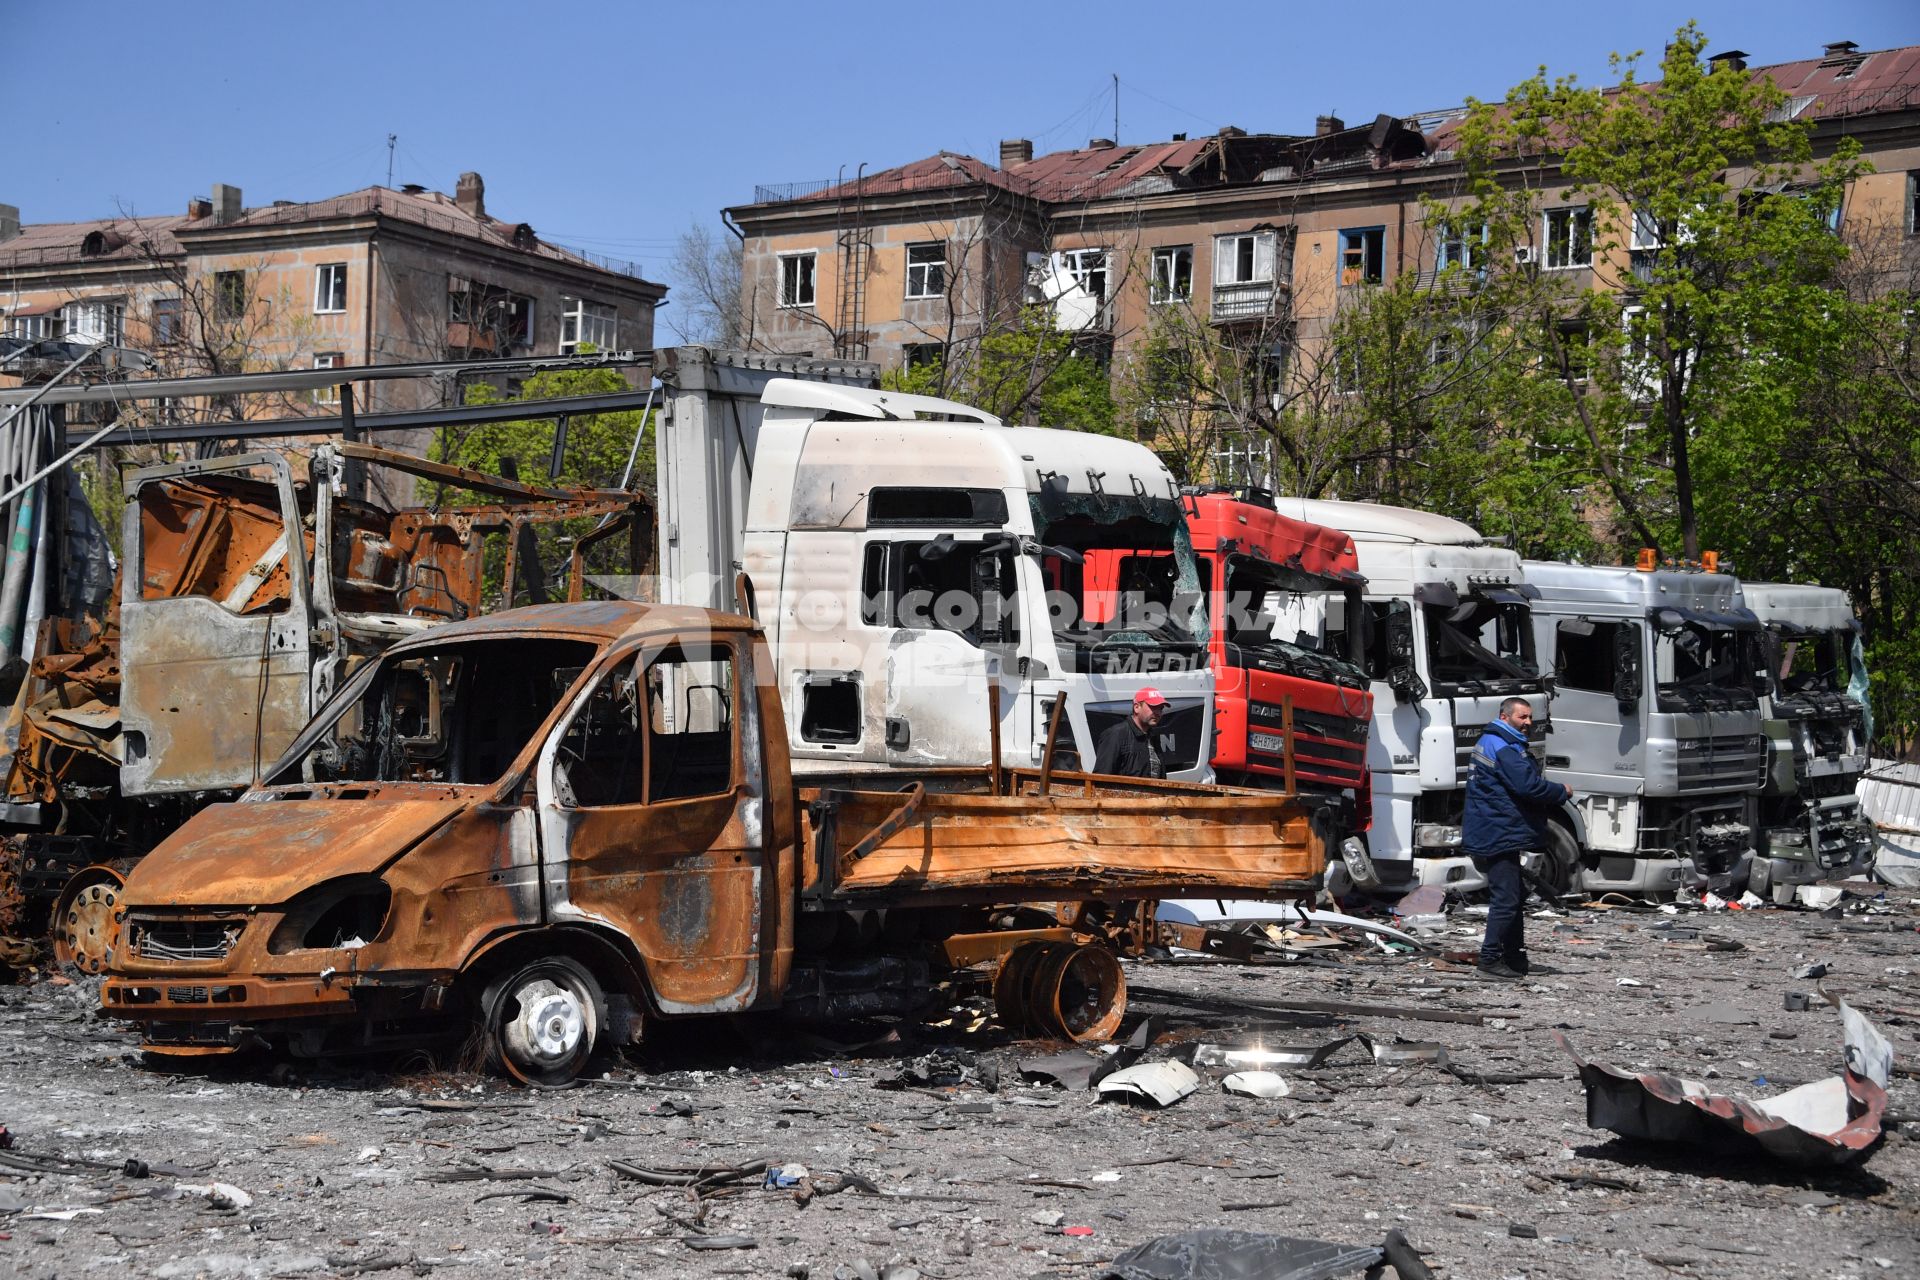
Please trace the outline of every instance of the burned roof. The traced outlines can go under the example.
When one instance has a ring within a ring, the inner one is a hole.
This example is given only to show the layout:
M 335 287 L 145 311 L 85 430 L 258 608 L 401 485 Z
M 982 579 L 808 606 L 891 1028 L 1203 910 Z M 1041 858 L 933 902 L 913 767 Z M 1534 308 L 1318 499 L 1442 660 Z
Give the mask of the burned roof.
M 972 156 L 947 151 L 850 180 L 825 183 L 782 197 L 756 199 L 757 204 L 801 207 L 905 194 L 993 189 L 1051 204 L 1206 187 L 1330 176 L 1350 171 L 1409 168 L 1453 159 L 1453 138 L 1468 108 L 1457 106 L 1402 116 L 1382 114 L 1365 123 L 1313 136 L 1250 133 L 1231 127 L 1209 136 L 1120 146 L 1101 140 L 1086 147 L 1053 152 L 998 168 Z M 1920 106 L 1920 45 L 1864 53 L 1837 46 L 1821 57 L 1752 68 L 1754 78 L 1770 77 L 1788 97 L 1780 113 L 1787 119 L 1836 120 Z
M 0 244 L 0 273 L 85 262 L 135 262 L 179 257 L 195 239 L 266 229 L 377 217 L 454 235 L 500 249 L 602 273 L 610 269 L 581 254 L 540 239 L 529 224 L 503 221 L 463 209 L 453 197 L 434 191 L 403 191 L 372 185 L 350 193 L 309 202 L 281 202 L 245 210 L 239 217 L 222 222 L 210 215 L 123 216 L 85 221 L 25 224 L 18 235 Z

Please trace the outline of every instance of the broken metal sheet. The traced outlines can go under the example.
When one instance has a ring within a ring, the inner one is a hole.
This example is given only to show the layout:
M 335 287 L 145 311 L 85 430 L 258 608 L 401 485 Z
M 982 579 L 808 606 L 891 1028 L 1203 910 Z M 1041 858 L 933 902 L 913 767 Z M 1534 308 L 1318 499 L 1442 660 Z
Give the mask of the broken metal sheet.
M 1377 1065 L 1397 1066 L 1415 1063 L 1447 1064 L 1448 1048 L 1440 1043 L 1401 1040 L 1377 1041 L 1366 1034 L 1354 1034 L 1338 1038 L 1318 1046 L 1233 1048 L 1209 1044 L 1197 1045 L 1192 1057 L 1193 1065 L 1199 1068 L 1224 1071 L 1264 1070 L 1278 1065 L 1312 1069 L 1322 1066 L 1347 1045 L 1357 1043 L 1364 1047 Z
M 1158 919 L 1187 924 L 1215 924 L 1227 921 L 1256 921 L 1283 924 L 1311 923 L 1351 928 L 1400 942 L 1421 950 L 1431 950 L 1433 944 L 1401 930 L 1340 912 L 1302 908 L 1292 902 L 1273 902 L 1236 899 L 1187 899 L 1162 900 L 1158 905 L 1156 914 Z
M 1225 1077 L 1221 1084 L 1226 1092 L 1242 1096 L 1268 1099 L 1286 1096 L 1290 1093 L 1290 1088 L 1285 1079 L 1272 1071 L 1257 1070 L 1237 1072 Z
M 1760 1151 L 1790 1163 L 1817 1166 L 1846 1164 L 1862 1159 L 1880 1138 L 1892 1057 L 1891 1046 L 1867 1018 L 1841 1004 L 1847 1065 L 1842 1075 L 1807 1084 L 1761 1102 L 1714 1092 L 1701 1082 L 1654 1073 L 1634 1075 L 1582 1059 L 1563 1033 L 1554 1032 L 1556 1041 L 1576 1061 L 1586 1093 L 1589 1126 L 1637 1139 L 1710 1146 L 1738 1151 Z
M 1200 1078 L 1191 1068 L 1182 1063 L 1170 1060 L 1138 1065 L 1113 1073 L 1099 1083 L 1098 1092 L 1102 1098 L 1116 1097 L 1125 1100 L 1145 1100 L 1158 1107 L 1166 1107 L 1188 1096 L 1198 1088 Z
M 1086 1090 L 1103 1076 L 1103 1069 L 1110 1069 L 1116 1065 L 1111 1055 L 1103 1055 L 1081 1050 L 1071 1050 L 1049 1056 L 1019 1060 L 1018 1069 L 1023 1077 L 1055 1083 L 1068 1090 Z
M 1385 1255 L 1380 1248 L 1216 1228 L 1195 1230 L 1158 1238 L 1122 1252 L 1100 1273 L 1102 1280 L 1321 1280 L 1363 1273 L 1381 1263 Z

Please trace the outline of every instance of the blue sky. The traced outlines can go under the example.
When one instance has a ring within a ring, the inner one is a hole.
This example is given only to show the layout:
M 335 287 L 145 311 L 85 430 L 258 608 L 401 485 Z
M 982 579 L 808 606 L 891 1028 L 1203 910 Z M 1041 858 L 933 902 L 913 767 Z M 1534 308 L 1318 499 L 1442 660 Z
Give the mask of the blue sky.
M 493 215 L 531 223 L 545 238 L 636 261 L 663 280 L 673 240 L 696 220 L 717 226 L 717 208 L 751 199 L 755 185 L 819 180 L 864 162 L 875 169 L 947 148 L 994 160 L 1001 137 L 1030 136 L 1044 152 L 1113 132 L 1113 74 L 1118 73 L 1121 141 L 1144 141 L 1234 124 L 1252 131 L 1310 131 L 1314 114 L 1333 110 L 1351 122 L 1497 96 L 1539 66 L 1606 82 L 1608 52 L 1647 49 L 1653 60 L 1676 25 L 1695 17 L 1718 49 L 1741 47 L 1759 64 L 1816 55 L 1824 42 L 1850 38 L 1866 49 L 1920 42 L 1920 7 L 1907 0 L 1811 4 L 1655 3 L 1285 4 L 886 4 L 567 4 L 339 0 L 323 6 L 274 2 L 58 5 L 39 0 L 0 0 L 0 115 L 7 137 L 0 195 L 30 222 L 177 210 L 219 180 L 242 187 L 248 204 L 316 198 L 386 181 L 389 132 L 398 134 L 392 178 L 450 192 L 460 170 L 481 171 Z

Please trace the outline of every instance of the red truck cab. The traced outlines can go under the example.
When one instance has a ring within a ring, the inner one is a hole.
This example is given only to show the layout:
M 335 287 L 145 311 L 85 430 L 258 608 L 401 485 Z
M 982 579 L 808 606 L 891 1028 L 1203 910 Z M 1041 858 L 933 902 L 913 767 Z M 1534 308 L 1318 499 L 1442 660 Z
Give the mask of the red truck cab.
M 1345 597 L 1347 617 L 1359 616 L 1362 579 L 1353 541 L 1346 533 L 1281 515 L 1264 490 L 1243 487 L 1190 490 L 1183 497 L 1187 528 L 1207 602 L 1209 660 L 1216 677 L 1213 764 L 1219 782 L 1278 789 L 1286 784 L 1285 732 L 1290 699 L 1295 783 L 1301 792 L 1338 801 L 1347 835 L 1366 829 L 1371 808 L 1365 752 L 1373 705 L 1357 629 L 1330 632 L 1318 625 L 1326 610 L 1310 606 L 1314 598 Z M 1096 551 L 1086 564 L 1089 606 L 1106 614 L 1127 609 L 1129 600 L 1158 600 L 1167 595 L 1171 558 L 1166 552 Z

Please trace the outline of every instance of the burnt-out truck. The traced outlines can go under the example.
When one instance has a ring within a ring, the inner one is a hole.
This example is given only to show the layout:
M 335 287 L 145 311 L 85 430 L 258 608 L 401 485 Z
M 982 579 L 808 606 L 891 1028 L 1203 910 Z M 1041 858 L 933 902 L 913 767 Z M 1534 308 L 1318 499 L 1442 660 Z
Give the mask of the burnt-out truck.
M 777 1010 L 816 1015 L 904 1013 L 924 1004 L 940 983 L 990 966 L 1001 1019 L 1067 1039 L 1109 1035 L 1124 1010 L 1124 977 L 1109 947 L 1065 928 L 990 929 L 990 907 L 1024 901 L 1131 901 L 1178 894 L 1279 897 L 1312 893 L 1327 856 L 1317 826 L 1293 797 L 1186 782 L 1103 778 L 1055 769 L 1064 716 L 1056 712 L 1038 765 L 792 771 L 777 664 L 751 618 L 698 608 L 611 601 L 531 607 L 448 624 L 369 659 L 239 800 L 206 807 L 132 869 L 120 893 L 126 933 L 102 992 L 106 1012 L 139 1025 L 148 1052 L 173 1057 L 224 1054 L 263 1043 L 301 1054 L 372 1050 L 481 1031 L 490 1061 L 523 1082 L 562 1083 L 580 1072 L 599 1043 L 635 1044 L 651 1027 L 695 1016 Z

